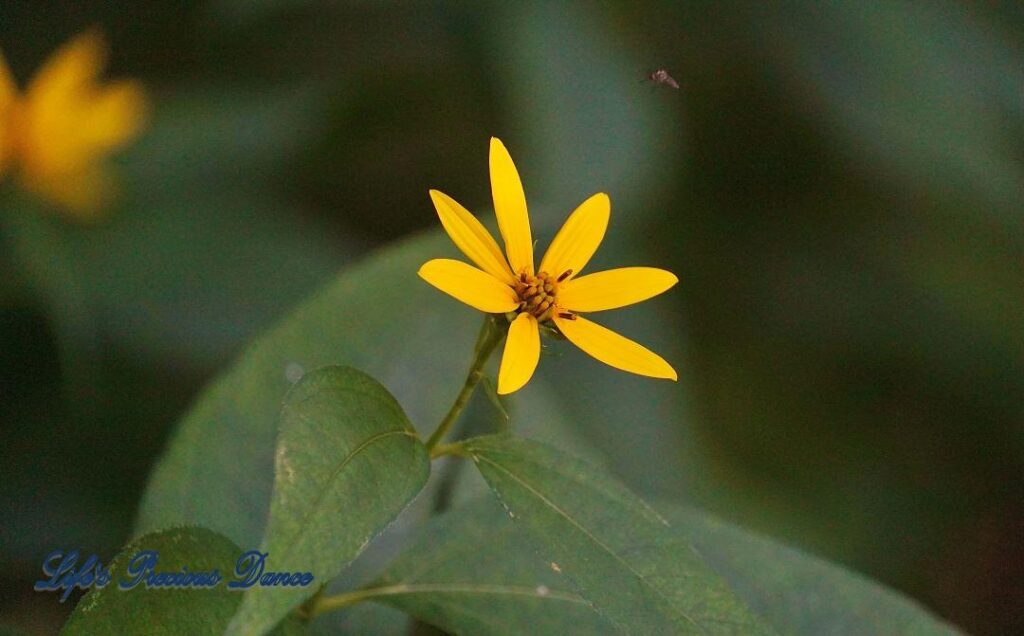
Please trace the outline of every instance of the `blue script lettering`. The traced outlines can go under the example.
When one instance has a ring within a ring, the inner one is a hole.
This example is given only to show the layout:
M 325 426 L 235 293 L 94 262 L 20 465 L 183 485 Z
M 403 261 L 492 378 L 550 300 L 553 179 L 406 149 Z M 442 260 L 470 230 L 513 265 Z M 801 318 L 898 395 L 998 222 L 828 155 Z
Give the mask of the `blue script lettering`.
M 159 554 L 155 551 L 150 550 L 137 552 L 129 562 L 125 573 L 131 578 L 119 580 L 119 589 L 126 590 L 131 589 L 142 583 L 148 588 L 214 588 L 223 580 L 218 570 L 190 572 L 185 565 L 180 572 L 173 572 L 169 571 L 161 572 L 156 570 L 159 558 Z
M 90 555 L 78 570 L 74 567 L 80 553 L 76 550 L 71 551 L 66 554 L 61 550 L 55 550 L 45 557 L 42 568 L 43 572 L 50 579 L 37 581 L 34 585 L 34 591 L 50 591 L 63 590 L 59 602 L 64 602 L 75 587 L 85 590 L 92 586 L 103 587 L 109 583 L 111 579 L 110 574 L 95 555 Z
M 235 570 L 236 580 L 228 583 L 230 589 L 250 588 L 257 584 L 261 587 L 280 586 L 293 587 L 291 586 L 305 587 L 312 583 L 314 576 L 309 572 L 281 572 L 265 571 L 266 560 L 270 553 L 262 553 L 256 550 L 252 550 L 242 554 L 236 563 Z

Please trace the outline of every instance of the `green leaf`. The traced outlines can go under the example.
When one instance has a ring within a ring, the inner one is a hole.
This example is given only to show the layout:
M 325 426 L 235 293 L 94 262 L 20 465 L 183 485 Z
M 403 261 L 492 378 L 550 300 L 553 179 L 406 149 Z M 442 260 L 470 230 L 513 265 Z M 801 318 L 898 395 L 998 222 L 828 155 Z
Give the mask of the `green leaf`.
M 474 438 L 461 445 L 512 516 L 522 522 L 551 566 L 574 583 L 596 608 L 628 633 L 674 634 L 693 633 L 770 633 L 769 629 L 739 600 L 717 575 L 712 572 L 685 539 L 674 532 L 668 522 L 619 483 L 591 467 L 547 445 L 505 435 Z
M 81 600 L 60 633 L 65 636 L 123 634 L 149 634 L 155 636 L 186 634 L 199 636 L 223 634 L 243 596 L 227 587 L 242 551 L 226 537 L 205 528 L 193 526 L 171 528 L 146 535 L 129 543 L 109 564 L 111 580 L 105 587 L 93 587 Z M 154 570 L 158 572 L 208 572 L 215 569 L 222 578 L 214 587 L 149 589 L 143 582 L 127 590 L 119 589 L 119 581 L 134 579 L 128 572 L 128 564 L 138 553 L 146 550 L 156 551 L 159 558 Z M 274 636 L 297 636 L 307 633 L 306 626 L 294 618 L 288 618 L 273 631 Z
M 544 585 L 556 591 L 560 583 L 547 563 L 536 556 L 532 544 L 489 496 L 438 517 L 425 526 L 372 587 L 386 588 L 404 585 L 408 589 L 381 594 L 372 600 L 396 607 L 450 632 L 486 635 L 508 633 L 605 634 L 614 630 L 610 624 L 594 621 L 594 615 L 564 604 L 526 602 L 522 599 L 464 594 L 443 588 L 459 585 Z M 956 630 L 897 592 L 846 569 L 732 525 L 700 510 L 667 502 L 656 507 L 670 520 L 672 533 L 689 540 L 705 560 L 751 608 L 782 633 L 811 636 L 827 633 L 836 635 L 883 634 L 957 634 Z
M 230 540 L 212 531 L 198 527 L 173 528 L 147 535 L 130 543 L 110 563 L 111 581 L 104 587 L 91 589 L 80 601 L 62 630 L 62 635 L 151 634 L 155 636 L 183 634 L 193 634 L 197 636 L 222 634 L 236 609 L 241 598 L 239 594 L 228 589 L 226 583 L 241 552 Z M 142 583 L 129 590 L 118 589 L 119 580 L 132 578 L 127 575 L 127 566 L 132 557 L 142 550 L 156 550 L 159 555 L 157 572 L 181 572 L 183 567 L 194 573 L 217 570 L 224 579 L 214 588 L 176 589 L 148 589 Z
M 423 487 L 430 473 L 429 455 L 397 402 L 376 380 L 358 370 L 342 367 L 328 367 L 306 374 L 288 394 L 282 411 L 280 436 L 275 457 L 275 480 L 269 522 L 262 550 L 268 552 L 268 571 L 312 572 L 320 585 L 329 581 L 360 553 L 373 538 L 394 520 Z M 252 587 L 246 591 L 239 611 L 229 626 L 227 634 L 262 634 L 269 630 L 291 610 L 317 591 L 317 584 L 304 587 Z
M 398 608 L 421 620 L 456 634 L 492 635 L 547 634 L 558 636 L 565 634 L 608 634 L 616 629 L 577 594 L 574 587 L 537 556 L 532 543 L 508 517 L 492 497 L 485 497 L 456 512 L 441 515 L 419 529 L 417 535 L 377 581 L 366 587 L 373 600 Z
M 725 522 L 705 512 L 675 504 L 657 505 L 679 533 L 687 537 L 710 565 L 754 611 L 760 614 L 781 632 L 814 636 L 821 634 L 958 634 L 956 629 L 934 617 L 912 600 L 867 578 L 826 561 L 772 541 Z

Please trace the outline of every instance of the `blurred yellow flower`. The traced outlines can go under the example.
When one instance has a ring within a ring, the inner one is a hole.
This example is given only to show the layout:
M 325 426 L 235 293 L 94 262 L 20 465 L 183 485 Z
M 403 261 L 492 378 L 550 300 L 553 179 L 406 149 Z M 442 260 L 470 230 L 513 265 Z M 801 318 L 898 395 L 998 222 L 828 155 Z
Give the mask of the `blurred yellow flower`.
M 550 321 L 570 341 L 596 359 L 621 370 L 652 377 L 676 380 L 678 375 L 664 359 L 644 347 L 578 315 L 636 304 L 666 291 L 679 280 L 671 273 L 657 268 L 633 267 L 615 269 L 577 277 L 596 251 L 605 234 L 610 214 L 610 198 L 601 192 L 590 197 L 573 212 L 553 240 L 535 273 L 532 237 L 524 191 L 516 167 L 501 140 L 491 138 L 489 159 L 491 187 L 495 211 L 507 259 L 487 229 L 466 209 L 450 197 L 436 190 L 429 191 L 442 225 L 456 245 L 477 267 L 452 259 L 434 259 L 422 265 L 418 275 L 438 289 L 485 313 L 508 313 L 512 318 L 499 370 L 498 393 L 509 394 L 523 387 L 533 375 L 540 356 L 540 325 Z
M 143 125 L 148 108 L 145 93 L 136 81 L 123 81 L 101 84 L 98 77 L 106 65 L 107 52 L 104 39 L 98 31 L 89 31 L 73 39 L 58 50 L 33 77 L 24 93 L 20 93 L 2 56 L 0 60 L 0 173 L 13 172 L 24 188 L 68 210 L 81 219 L 94 218 L 115 192 L 112 176 L 101 163 L 105 156 L 137 135 Z

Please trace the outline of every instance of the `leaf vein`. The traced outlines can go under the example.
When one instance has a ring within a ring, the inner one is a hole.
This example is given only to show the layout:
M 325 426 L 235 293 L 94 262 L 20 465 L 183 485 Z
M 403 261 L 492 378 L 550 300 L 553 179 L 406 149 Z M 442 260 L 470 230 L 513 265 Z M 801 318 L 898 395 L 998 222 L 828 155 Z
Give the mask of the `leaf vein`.
M 404 429 L 395 429 L 375 434 L 368 438 L 348 453 L 324 482 L 324 486 L 319 491 L 316 498 L 310 508 L 296 527 L 298 533 L 308 524 L 309 520 L 321 505 L 326 496 L 331 484 L 352 459 L 367 448 L 381 439 L 395 435 L 411 437 L 418 437 L 415 432 Z M 291 547 L 296 545 L 293 538 L 286 543 L 287 547 L 284 552 L 283 560 L 287 562 L 287 557 L 291 555 Z
M 572 593 L 555 590 L 549 590 L 543 594 L 537 592 L 536 588 L 525 586 L 510 586 L 494 584 L 461 584 L 431 583 L 409 584 L 402 583 L 393 585 L 366 589 L 368 597 L 377 596 L 412 595 L 419 594 L 442 593 L 496 595 L 523 596 L 544 600 L 554 600 L 589 605 L 587 600 Z
M 671 600 L 660 590 L 654 586 L 628 562 L 621 557 L 617 553 L 604 543 L 589 530 L 573 518 L 552 501 L 530 484 L 501 465 L 478 453 L 474 453 L 474 456 L 490 464 L 497 469 L 502 471 L 529 491 L 559 515 L 566 519 L 569 523 L 577 528 L 594 543 L 609 554 L 635 576 L 646 587 L 650 589 L 666 602 L 669 607 L 673 607 Z M 703 633 L 707 633 L 704 627 L 691 617 L 685 611 L 679 610 L 679 614 Z

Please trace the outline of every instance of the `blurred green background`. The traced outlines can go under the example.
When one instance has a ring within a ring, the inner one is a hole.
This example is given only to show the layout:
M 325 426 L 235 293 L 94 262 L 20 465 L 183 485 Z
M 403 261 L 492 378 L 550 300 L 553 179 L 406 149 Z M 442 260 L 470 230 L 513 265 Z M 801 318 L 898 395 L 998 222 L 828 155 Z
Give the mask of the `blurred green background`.
M 622 479 L 643 494 L 680 498 L 886 582 L 974 634 L 1024 633 L 1024 43 L 1024 10 L 1019 2 L 785 1 L 781 2 L 495 3 L 314 2 L 307 0 L 123 3 L 96 0 L 74 3 L 13 1 L 0 4 L 0 48 L 22 85 L 58 45 L 91 25 L 101 25 L 112 43 L 112 75 L 142 78 L 156 105 L 147 134 L 116 158 L 126 190 L 107 224 L 84 228 L 45 213 L 7 187 L 0 208 L 0 620 L 34 633 L 53 633 L 72 607 L 30 590 L 47 551 L 74 547 L 110 558 L 129 535 L 147 477 L 178 417 L 251 338 L 373 248 L 438 225 L 426 191 L 438 187 L 481 214 L 490 211 L 485 149 L 490 135 L 502 137 L 520 168 L 542 248 L 572 207 L 597 190 L 613 198 L 612 227 L 593 269 L 629 264 L 661 265 L 679 274 L 682 284 L 657 302 L 603 319 L 668 357 L 681 373 L 678 385 L 627 377 L 570 352 L 541 364 L 583 431 Z M 678 91 L 643 81 L 656 68 L 666 68 L 682 86 Z M 439 298 L 423 315 L 464 310 Z

